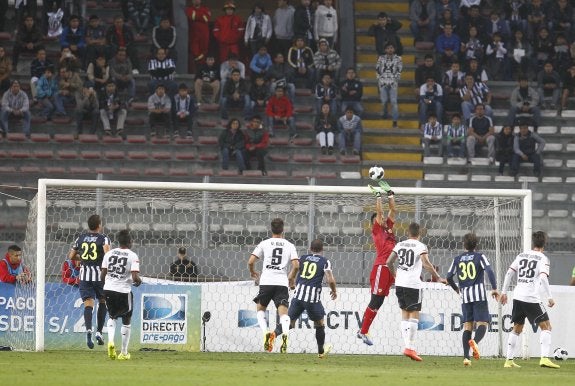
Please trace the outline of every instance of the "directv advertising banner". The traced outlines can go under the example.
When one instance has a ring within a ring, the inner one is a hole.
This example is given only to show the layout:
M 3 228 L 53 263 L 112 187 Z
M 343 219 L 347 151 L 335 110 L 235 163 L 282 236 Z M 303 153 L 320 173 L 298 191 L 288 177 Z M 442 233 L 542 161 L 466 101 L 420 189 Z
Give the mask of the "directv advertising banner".
M 143 284 L 133 290 L 134 295 L 130 349 L 135 351 L 141 348 L 182 350 L 187 351 L 200 351 L 200 325 L 201 285 L 173 285 L 169 284 L 157 285 Z M 47 283 L 45 294 L 45 349 L 85 349 L 85 329 L 83 313 L 84 307 L 77 287 L 58 283 Z M 26 289 L 12 284 L 0 283 L 0 345 L 10 345 L 17 348 L 22 348 L 22 342 L 26 340 L 31 341 L 35 330 L 35 310 L 36 306 L 35 293 L 32 288 Z M 93 328 L 96 329 L 96 308 L 93 315 Z M 33 349 L 35 344 L 31 343 L 29 349 Z M 116 333 L 117 340 L 121 335 Z

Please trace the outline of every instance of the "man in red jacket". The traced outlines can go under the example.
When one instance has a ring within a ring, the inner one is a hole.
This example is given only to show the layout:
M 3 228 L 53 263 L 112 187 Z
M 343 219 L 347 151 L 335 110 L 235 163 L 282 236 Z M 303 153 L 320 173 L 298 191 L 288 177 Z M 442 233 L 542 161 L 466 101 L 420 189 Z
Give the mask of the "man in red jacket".
M 61 273 L 62 277 L 62 282 L 66 284 L 79 286 L 80 277 L 80 264 L 81 266 L 80 260 L 66 259 L 62 265 Z
M 235 15 L 235 4 L 231 1 L 227 1 L 223 7 L 225 15 L 220 16 L 216 19 L 213 31 L 214 36 L 219 44 L 219 50 L 220 64 L 227 60 L 229 53 L 232 52 L 239 56 L 240 44 L 243 38 L 245 27 L 243 22 L 239 16 Z
M 266 108 L 267 125 L 270 137 L 274 137 L 274 122 L 279 121 L 289 128 L 290 142 L 297 137 L 297 136 L 293 114 L 293 105 L 289 98 L 285 94 L 285 87 L 278 86 L 275 90 L 275 94 L 268 100 Z
M 191 6 L 186 9 L 189 25 L 189 48 L 190 52 L 189 57 L 189 63 L 190 73 L 194 73 L 196 72 L 191 70 L 196 66 L 204 63 L 208 54 L 210 33 L 209 28 L 209 23 L 211 16 L 211 12 L 209 8 L 201 4 L 202 0 L 193 0 Z
M 267 153 L 267 149 L 269 145 L 269 135 L 267 131 L 263 129 L 261 116 L 257 115 L 252 116 L 245 132 L 246 142 L 246 163 L 247 169 L 251 169 L 250 158 L 252 157 L 256 157 L 258 164 L 257 169 L 260 170 L 263 176 L 267 176 L 267 171 L 265 165 L 265 156 Z
M 28 268 L 22 263 L 22 249 L 17 245 L 10 245 L 4 259 L 0 260 L 0 282 L 15 284 L 16 283 L 26 284 L 31 282 L 31 274 Z

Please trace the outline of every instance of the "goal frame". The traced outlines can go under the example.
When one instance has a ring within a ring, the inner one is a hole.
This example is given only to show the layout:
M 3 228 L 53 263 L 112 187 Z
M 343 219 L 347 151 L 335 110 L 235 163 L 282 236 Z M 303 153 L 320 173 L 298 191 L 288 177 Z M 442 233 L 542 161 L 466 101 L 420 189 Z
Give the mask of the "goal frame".
M 281 193 L 334 194 L 372 194 L 367 186 L 339 186 L 293 185 L 247 184 L 212 183 L 194 183 L 139 181 L 83 180 L 65 179 L 38 179 L 37 203 L 36 256 L 36 304 L 35 351 L 44 351 L 45 305 L 46 236 L 47 204 L 47 189 L 51 187 L 61 188 L 65 187 L 74 188 L 140 189 L 151 190 L 197 191 L 221 191 Z M 493 197 L 495 201 L 500 197 L 520 198 L 522 202 L 522 228 L 521 233 L 523 250 L 531 249 L 532 217 L 532 192 L 528 189 L 479 189 L 463 188 L 457 189 L 447 188 L 393 187 L 394 191 L 400 195 L 461 196 L 484 197 Z M 523 356 L 528 356 L 528 339 L 523 338 Z M 499 238 L 497 215 L 495 215 L 495 239 Z M 498 276 L 501 276 L 501 267 L 497 267 Z M 497 277 L 497 282 L 502 283 L 502 277 Z M 499 241 L 496 245 L 496 254 L 498 254 Z M 499 353 L 502 354 L 502 347 L 499 347 Z M 500 259 L 496 257 L 496 262 L 499 263 Z M 503 334 L 502 328 L 498 334 Z

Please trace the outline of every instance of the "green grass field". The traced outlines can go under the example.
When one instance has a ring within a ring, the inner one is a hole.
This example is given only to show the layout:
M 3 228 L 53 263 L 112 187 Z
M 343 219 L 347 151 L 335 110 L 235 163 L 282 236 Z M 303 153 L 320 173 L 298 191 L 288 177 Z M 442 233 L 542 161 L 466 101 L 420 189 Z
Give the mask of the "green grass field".
M 203 386 L 216 385 L 252 386 L 265 385 L 351 385 L 355 386 L 372 385 L 384 386 L 393 385 L 423 386 L 428 385 L 523 385 L 575 385 L 575 359 L 559 362 L 562 366 L 560 370 L 543 369 L 538 366 L 538 360 L 516 361 L 523 367 L 519 369 L 503 369 L 503 360 L 486 358 L 474 362 L 471 368 L 463 368 L 461 358 L 425 356 L 423 362 L 418 363 L 399 356 L 332 355 L 322 360 L 311 354 L 223 353 L 139 352 L 133 352 L 131 361 L 112 361 L 108 359 L 104 350 L 98 347 L 93 351 L 53 351 L 41 353 L 0 352 L 0 385 L 120 385 L 199 385 Z

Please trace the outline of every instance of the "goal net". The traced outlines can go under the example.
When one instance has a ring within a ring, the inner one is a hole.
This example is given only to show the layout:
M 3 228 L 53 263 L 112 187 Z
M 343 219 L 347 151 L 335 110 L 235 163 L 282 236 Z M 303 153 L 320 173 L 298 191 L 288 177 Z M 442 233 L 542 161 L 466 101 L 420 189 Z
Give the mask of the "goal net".
M 82 302 L 77 287 L 62 283 L 61 273 L 62 265 L 74 240 L 87 226 L 86 221 L 91 214 L 102 215 L 104 230 L 116 247 L 116 232 L 129 228 L 134 241 L 133 250 L 139 255 L 144 284 L 134 290 L 131 349 L 159 349 L 257 352 L 262 350 L 262 336 L 257 324 L 253 299 L 258 290 L 250 278 L 246 263 L 255 245 L 270 235 L 270 221 L 278 216 L 286 221 L 285 237 L 296 245 L 299 255 L 307 252 L 312 239 L 321 238 L 325 245 L 324 253 L 332 262 L 340 296 L 336 301 L 329 300 L 328 291 L 324 291 L 323 300 L 326 311 L 326 340 L 333 344 L 335 353 L 399 354 L 403 343 L 399 329 L 400 315 L 394 291 L 386 299 L 370 331 L 375 344 L 369 348 L 355 337 L 369 299 L 369 276 L 374 258 L 369 217 L 375 208 L 375 199 L 366 187 L 290 186 L 58 180 L 40 180 L 38 194 L 31 205 L 23 260 L 34 273 L 34 284 L 14 286 L 15 305 L 11 311 L 9 333 L 0 333 L 0 338 L 17 349 L 28 350 L 59 349 L 86 349 Z M 531 193 L 527 190 L 484 190 L 412 188 L 394 188 L 397 207 L 395 228 L 398 240 L 406 239 L 409 222 L 415 221 L 421 224 L 423 231 L 422 241 L 429 247 L 430 259 L 444 278 L 454 256 L 463 252 L 462 237 L 469 232 L 475 232 L 480 238 L 479 250 L 485 253 L 495 270 L 500 285 L 508 265 L 520 250 L 529 246 L 531 230 Z M 462 321 L 459 297 L 448 287 L 434 282 L 424 273 L 425 288 L 416 346 L 422 355 L 460 355 Z M 488 334 L 482 343 L 482 355 L 498 355 L 501 351 L 504 330 L 508 332 L 510 308 L 490 303 L 492 319 Z M 290 333 L 289 352 L 316 352 L 313 325 L 304 314 Z M 180 247 L 187 247 L 187 255 L 197 266 L 197 277 L 175 277 L 169 270 Z M 277 319 L 274 305 L 269 305 L 267 318 L 272 329 Z

